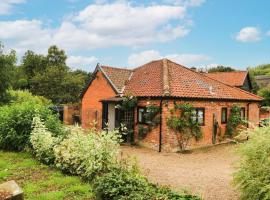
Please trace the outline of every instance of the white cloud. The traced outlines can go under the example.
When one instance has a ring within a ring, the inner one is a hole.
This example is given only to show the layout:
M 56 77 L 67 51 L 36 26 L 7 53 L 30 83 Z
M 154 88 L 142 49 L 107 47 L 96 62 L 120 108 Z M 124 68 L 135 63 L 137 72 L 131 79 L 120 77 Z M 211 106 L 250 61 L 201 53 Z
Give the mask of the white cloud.
M 68 52 L 86 50 L 116 46 L 131 46 L 133 47 L 142 46 L 149 43 L 157 43 L 171 41 L 186 36 L 190 31 L 190 26 L 186 21 L 187 10 L 184 6 L 168 5 L 151 5 L 147 6 L 131 4 L 125 1 L 116 1 L 112 4 L 102 0 L 103 4 L 91 4 L 81 11 L 69 17 L 62 22 L 60 26 L 53 29 L 46 27 L 42 21 L 34 20 L 0 21 L 0 25 L 6 29 L 0 29 L 0 38 L 6 45 L 19 51 L 27 49 L 37 50 L 42 52 L 47 49 L 50 44 L 55 44 L 63 48 Z M 13 0 L 12 3 L 23 2 L 23 0 Z
M 16 4 L 20 4 L 26 2 L 26 0 L 1 0 L 0 3 L 0 15 L 7 15 L 11 13 L 12 11 L 13 6 Z
M 44 29 L 43 26 L 42 22 L 38 20 L 18 20 L 14 21 L 0 21 L 0 27 L 5 27 L 0 29 L 0 39 L 7 47 L 14 48 L 20 54 L 29 49 L 33 50 L 39 53 L 43 53 L 48 47 L 51 43 L 52 39 L 51 31 L 48 29 Z
M 267 35 L 270 36 L 270 31 L 269 32 L 268 30 Z
M 175 5 L 181 5 L 187 7 L 195 7 L 200 6 L 207 0 L 164 0 L 165 3 L 167 3 Z
M 158 51 L 152 50 L 147 50 L 149 51 L 145 51 L 138 53 L 133 54 L 129 56 L 128 60 L 128 64 L 132 66 L 138 66 L 146 63 L 150 61 L 159 59 L 163 58 L 167 58 L 169 59 L 185 66 L 203 65 L 201 64 L 204 63 L 210 60 L 211 60 L 211 58 L 205 55 L 201 54 L 177 54 L 161 55 Z
M 87 71 L 92 71 L 96 65 L 98 60 L 97 58 L 93 56 L 89 57 L 77 56 L 69 56 L 67 60 L 67 65 L 74 69 L 83 69 Z
M 235 38 L 237 41 L 244 42 L 256 42 L 261 40 L 261 32 L 258 28 L 254 27 L 244 27 L 246 28 L 242 28 L 239 33 L 238 32 Z
M 182 6 L 161 5 L 141 6 L 133 5 L 124 1 L 117 1 L 113 3 L 97 4 L 92 4 L 88 6 L 80 12 L 74 15 L 67 20 L 63 22 L 60 28 L 55 34 L 54 39 L 55 43 L 63 45 L 65 48 L 84 49 L 93 49 L 118 45 L 119 46 L 139 46 L 149 43 L 170 41 L 185 36 L 190 32 L 189 28 L 184 25 L 184 19 L 186 15 L 186 9 Z
M 152 50 L 147 50 L 149 51 L 144 51 L 139 53 L 133 54 L 128 57 L 128 64 L 132 66 L 139 66 L 146 63 L 151 61 L 153 60 L 157 60 L 161 58 L 162 57 L 158 51 Z

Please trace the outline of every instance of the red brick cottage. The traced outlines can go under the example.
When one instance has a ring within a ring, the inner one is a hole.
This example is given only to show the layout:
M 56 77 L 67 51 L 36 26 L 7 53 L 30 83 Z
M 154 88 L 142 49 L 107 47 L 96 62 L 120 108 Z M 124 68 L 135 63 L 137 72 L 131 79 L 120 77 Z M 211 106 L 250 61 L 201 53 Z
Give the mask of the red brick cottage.
M 82 95 L 82 124 L 83 128 L 90 128 L 95 120 L 97 127 L 101 129 L 104 124 L 108 122 L 108 129 L 115 129 L 120 123 L 119 110 L 115 106 L 121 102 L 121 97 L 130 94 L 137 97 L 138 101 L 137 106 L 133 113 L 134 119 L 134 141 L 139 144 L 145 146 L 158 150 L 173 151 L 178 150 L 176 135 L 171 131 L 167 125 L 167 120 L 171 110 L 176 103 L 188 103 L 193 105 L 196 109 L 196 118 L 200 122 L 203 135 L 202 139 L 197 142 L 192 143 L 192 147 L 199 146 L 208 145 L 219 142 L 225 132 L 226 122 L 232 106 L 234 104 L 241 106 L 242 115 L 252 123 L 257 125 L 259 122 L 259 105 L 262 99 L 261 97 L 211 78 L 204 74 L 196 72 L 188 68 L 166 59 L 162 59 L 148 63 L 132 70 L 98 65 L 94 72 L 94 77 L 87 85 Z M 141 117 L 145 109 L 144 108 L 150 103 L 159 106 L 161 110 L 161 123 L 145 136 L 143 140 L 138 138 L 138 127 L 141 123 Z M 214 118 L 218 123 L 218 129 L 214 128 Z

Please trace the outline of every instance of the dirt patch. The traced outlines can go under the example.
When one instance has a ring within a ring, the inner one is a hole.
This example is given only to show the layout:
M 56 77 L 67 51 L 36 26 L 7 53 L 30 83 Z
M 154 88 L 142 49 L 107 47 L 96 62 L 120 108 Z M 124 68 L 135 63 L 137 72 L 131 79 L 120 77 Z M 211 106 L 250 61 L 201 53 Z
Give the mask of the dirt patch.
M 234 152 L 236 147 L 235 145 L 220 145 L 213 148 L 206 148 L 201 150 L 197 150 L 190 154 L 164 153 L 160 153 L 144 148 L 123 146 L 122 149 L 123 154 L 136 157 L 140 166 L 143 170 L 144 174 L 152 181 L 159 184 L 168 185 L 176 190 L 185 189 L 202 197 L 206 200 L 235 200 L 239 199 L 238 193 L 231 184 L 232 180 L 232 174 L 234 170 L 233 164 L 239 159 Z
M 11 193 L 7 191 L 1 191 L 0 189 L 0 198 L 1 200 L 10 199 L 12 197 L 12 193 Z

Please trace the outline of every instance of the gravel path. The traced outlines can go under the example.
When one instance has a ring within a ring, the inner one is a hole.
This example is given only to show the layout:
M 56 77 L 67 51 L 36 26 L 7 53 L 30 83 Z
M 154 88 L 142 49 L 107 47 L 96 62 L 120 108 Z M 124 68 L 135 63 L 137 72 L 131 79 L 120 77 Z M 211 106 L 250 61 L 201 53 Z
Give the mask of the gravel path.
M 202 197 L 206 200 L 238 200 L 238 194 L 231 184 L 232 178 L 232 173 L 234 172 L 233 165 L 238 159 L 234 152 L 235 148 L 235 145 L 220 145 L 202 150 L 196 150 L 195 152 L 188 154 L 166 153 L 159 153 L 145 148 L 124 146 L 122 147 L 123 155 L 135 156 L 137 159 L 140 166 L 143 170 L 144 174 L 153 182 L 161 184 L 168 185 L 176 190 L 185 189 Z

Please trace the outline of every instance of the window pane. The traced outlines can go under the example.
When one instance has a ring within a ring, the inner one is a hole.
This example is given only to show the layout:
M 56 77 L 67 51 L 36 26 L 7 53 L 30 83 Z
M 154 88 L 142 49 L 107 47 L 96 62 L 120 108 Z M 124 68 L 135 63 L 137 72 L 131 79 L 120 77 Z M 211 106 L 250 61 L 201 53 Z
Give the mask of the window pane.
M 196 122 L 197 120 L 197 114 L 196 110 L 193 110 L 192 113 L 192 118 L 193 122 Z
M 138 122 L 143 122 L 143 118 L 144 110 L 143 108 L 139 108 L 138 113 Z
M 228 122 L 227 121 L 227 109 L 226 108 L 222 108 L 221 122 L 224 123 Z
M 204 110 L 202 109 L 198 109 L 198 122 L 199 124 L 203 124 L 204 122 Z

